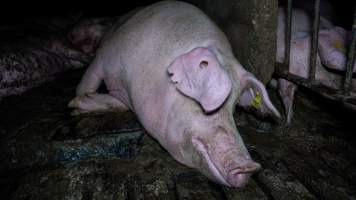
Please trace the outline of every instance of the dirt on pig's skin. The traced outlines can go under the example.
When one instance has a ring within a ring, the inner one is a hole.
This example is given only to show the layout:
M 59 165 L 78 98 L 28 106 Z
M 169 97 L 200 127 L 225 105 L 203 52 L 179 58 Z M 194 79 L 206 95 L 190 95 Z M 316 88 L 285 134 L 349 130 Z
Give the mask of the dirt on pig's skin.
M 238 109 L 235 114 L 237 126 L 253 158 L 262 165 L 262 169 L 254 175 L 248 185 L 241 189 L 223 187 L 210 181 L 198 172 L 178 163 L 153 139 L 146 134 L 132 113 L 121 114 L 113 113 L 88 115 L 74 118 L 70 116 L 70 111 L 67 107 L 67 103 L 74 94 L 76 85 L 84 71 L 76 70 L 58 77 L 55 81 L 29 91 L 22 95 L 9 97 L 0 102 L 0 115 L 5 116 L 0 123 L 0 156 L 2 161 L 0 176 L 0 199 L 267 199 L 356 199 L 356 137 L 352 128 L 355 113 L 349 111 L 334 103 L 316 97 L 303 89 L 296 94 L 295 117 L 289 126 L 269 120 L 262 121 Z M 73 156 L 78 149 L 79 156 L 71 160 L 58 160 L 58 154 L 51 153 L 62 146 L 71 147 Z M 27 160 L 23 157 L 31 158 L 32 162 L 22 163 L 15 160 Z M 279 100 L 272 89 L 270 93 L 275 102 Z M 84 145 L 86 154 L 80 154 Z M 112 154 L 114 148 L 118 154 Z M 128 155 L 124 152 L 134 152 Z

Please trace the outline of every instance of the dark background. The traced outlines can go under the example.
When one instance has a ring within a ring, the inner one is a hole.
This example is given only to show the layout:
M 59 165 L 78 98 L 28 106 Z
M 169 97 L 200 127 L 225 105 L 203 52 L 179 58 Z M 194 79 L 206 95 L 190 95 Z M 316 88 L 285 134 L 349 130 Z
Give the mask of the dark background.
M 90 16 L 94 17 L 101 16 L 116 16 L 126 12 L 133 8 L 150 4 L 157 1 L 152 0 L 138 1 L 103 1 L 99 0 L 91 1 L 78 1 L 74 0 L 70 1 L 63 0 L 33 1 L 6 1 L 2 0 L 0 4 L 0 23 L 8 23 L 17 22 L 25 19 L 43 17 L 57 17 L 73 15 L 81 13 L 85 16 Z
M 85 16 L 116 16 L 126 12 L 136 7 L 150 4 L 157 1 L 153 0 L 135 1 L 120 1 L 116 0 L 106 1 L 99 0 L 91 1 L 62 0 L 32 1 L 20 1 L 2 0 L 0 6 L 0 23 L 12 23 L 31 18 L 38 17 L 43 17 L 66 16 L 81 13 Z M 337 18 L 337 24 L 351 30 L 353 11 L 356 4 L 356 0 L 328 0 L 335 9 Z M 312 7 L 313 0 L 293 0 L 298 3 L 302 1 L 306 2 Z M 283 4 L 284 0 L 280 0 L 281 4 Z

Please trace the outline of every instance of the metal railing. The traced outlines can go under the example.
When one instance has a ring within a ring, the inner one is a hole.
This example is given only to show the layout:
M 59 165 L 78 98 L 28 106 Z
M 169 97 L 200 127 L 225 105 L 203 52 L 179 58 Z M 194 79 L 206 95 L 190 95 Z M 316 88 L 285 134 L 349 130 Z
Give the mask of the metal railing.
M 351 89 L 352 81 L 352 77 L 355 60 L 356 39 L 356 7 L 355 9 L 354 14 L 353 18 L 354 17 L 352 28 L 352 35 L 351 44 L 349 48 L 347 59 L 346 70 L 344 85 L 344 89 L 345 93 L 349 93 Z
M 312 34 L 311 45 L 309 74 L 309 78 L 306 79 L 302 77 L 289 73 L 289 66 L 291 47 L 292 23 L 292 0 L 288 0 L 286 8 L 286 16 L 285 49 L 285 58 L 284 63 L 276 63 L 276 71 L 275 73 L 277 77 L 285 78 L 290 81 L 308 88 L 320 94 L 325 97 L 335 100 L 339 101 L 345 105 L 351 108 L 356 110 L 356 96 L 351 96 L 352 84 L 353 69 L 355 61 L 356 37 L 356 8 L 354 8 L 354 17 L 352 29 L 352 33 L 351 44 L 348 49 L 347 58 L 346 68 L 344 76 L 344 83 L 342 84 L 342 88 L 337 89 L 331 88 L 322 84 L 315 79 L 316 68 L 318 52 L 318 38 L 320 19 L 320 0 L 314 0 L 314 10 L 313 21 Z

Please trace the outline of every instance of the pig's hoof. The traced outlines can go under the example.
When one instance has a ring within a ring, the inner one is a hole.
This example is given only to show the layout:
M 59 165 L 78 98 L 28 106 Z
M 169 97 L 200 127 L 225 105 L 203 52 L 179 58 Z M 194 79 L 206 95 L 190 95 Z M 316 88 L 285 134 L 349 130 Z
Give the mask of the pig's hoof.
M 72 116 L 87 115 L 91 115 L 102 114 L 106 112 L 104 111 L 91 111 L 79 109 L 77 109 L 73 110 L 70 114 Z
M 73 116 L 95 112 L 105 110 L 105 104 L 103 104 L 97 99 L 95 94 L 84 94 L 86 95 L 78 96 L 76 97 L 69 102 L 68 107 L 73 108 L 75 109 L 71 112 L 72 117 Z
M 69 108 L 80 109 L 84 107 L 86 106 L 82 104 L 85 104 L 85 101 L 83 101 L 83 97 L 76 97 L 70 101 L 68 105 Z
M 71 112 L 71 116 L 76 116 L 87 113 L 87 112 L 84 111 L 79 109 L 76 109 Z
M 79 107 L 78 106 L 78 102 L 77 97 L 73 99 L 69 102 L 68 107 L 73 108 Z
M 75 109 L 71 112 L 72 117 L 73 116 L 75 116 L 87 113 L 89 112 L 84 109 L 82 109 L 83 105 L 82 105 L 81 100 L 81 98 L 80 97 L 76 97 L 70 101 L 68 105 L 68 107 L 73 108 Z M 81 104 L 82 106 L 81 108 Z

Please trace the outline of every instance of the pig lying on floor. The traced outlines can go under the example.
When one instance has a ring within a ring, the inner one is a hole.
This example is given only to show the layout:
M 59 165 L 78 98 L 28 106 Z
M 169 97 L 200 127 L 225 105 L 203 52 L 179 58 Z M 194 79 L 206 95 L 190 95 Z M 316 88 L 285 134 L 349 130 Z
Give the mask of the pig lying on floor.
M 346 49 L 345 45 L 346 41 L 346 32 L 343 28 L 335 26 L 323 17 L 321 17 L 320 26 L 318 51 L 317 59 L 315 79 L 325 85 L 336 89 L 340 89 L 343 83 L 343 76 L 336 73 L 329 72 L 322 64 L 323 64 L 327 67 L 340 70 L 344 70 L 344 68 L 346 57 L 345 53 Z M 311 46 L 311 19 L 303 10 L 295 9 L 293 11 L 292 26 L 291 53 L 289 67 L 290 73 L 306 78 L 309 76 L 309 65 Z M 290 123 L 293 115 L 293 107 L 294 95 L 297 89 L 297 85 L 284 79 L 278 79 L 278 90 L 283 102 L 286 114 L 286 120 L 288 125 Z M 284 9 L 280 8 L 278 17 L 277 50 L 276 61 L 284 63 L 285 41 L 285 13 Z M 353 80 L 353 90 L 355 93 L 356 87 L 356 81 Z
M 96 57 L 86 72 L 77 88 L 77 96 L 68 105 L 74 109 L 74 115 L 92 112 L 133 110 L 145 128 L 176 160 L 186 165 L 197 169 L 211 179 L 219 183 L 233 187 L 240 187 L 246 184 L 251 174 L 261 166 L 252 160 L 236 128 L 233 115 L 235 105 L 239 104 L 244 107 L 252 106 L 262 112 L 279 116 L 278 112 L 271 102 L 265 89 L 264 85 L 242 67 L 233 55 L 230 45 L 226 37 L 210 19 L 201 11 L 189 4 L 177 1 L 164 1 L 152 5 L 140 10 L 120 26 L 114 26 L 112 30 L 107 33 L 96 53 Z M 105 81 L 109 94 L 100 94 L 96 92 L 101 81 Z
M 25 24 L 4 25 L 0 27 L 0 89 L 0 100 L 4 97 L 12 95 L 17 95 L 22 93 L 47 81 L 52 80 L 54 76 L 67 70 L 74 68 L 78 68 L 86 66 L 93 58 L 73 48 L 71 44 L 63 37 L 63 33 L 67 31 L 77 17 L 71 17 L 60 19 L 50 19 L 46 20 L 42 19 L 36 20 L 37 19 L 28 20 Z

